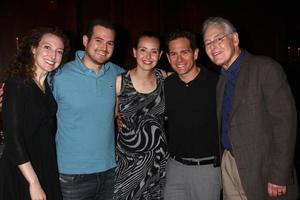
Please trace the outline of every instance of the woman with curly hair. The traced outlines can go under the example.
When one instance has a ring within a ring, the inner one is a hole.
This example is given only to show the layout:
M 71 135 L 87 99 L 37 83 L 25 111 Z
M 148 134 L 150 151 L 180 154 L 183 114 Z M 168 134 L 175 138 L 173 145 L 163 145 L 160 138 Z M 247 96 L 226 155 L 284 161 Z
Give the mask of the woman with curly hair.
M 53 28 L 39 27 L 31 31 L 29 35 L 24 38 L 19 47 L 18 51 L 10 65 L 6 71 L 2 111 L 3 117 L 3 128 L 5 136 L 5 145 L 2 157 L 0 161 L 0 200 L 24 199 L 55 200 L 61 199 L 61 194 L 59 184 L 54 137 L 55 117 L 57 106 L 48 84 L 47 77 L 57 69 L 61 64 L 69 47 L 68 39 L 59 29 Z

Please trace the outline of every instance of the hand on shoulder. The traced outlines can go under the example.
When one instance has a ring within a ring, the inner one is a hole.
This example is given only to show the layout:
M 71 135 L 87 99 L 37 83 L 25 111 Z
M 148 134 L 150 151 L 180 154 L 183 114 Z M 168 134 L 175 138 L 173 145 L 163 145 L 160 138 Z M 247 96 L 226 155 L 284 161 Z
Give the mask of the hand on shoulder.
M 159 69 L 161 72 L 164 78 L 168 77 L 169 76 L 175 72 L 168 72 L 164 70 L 160 69 Z

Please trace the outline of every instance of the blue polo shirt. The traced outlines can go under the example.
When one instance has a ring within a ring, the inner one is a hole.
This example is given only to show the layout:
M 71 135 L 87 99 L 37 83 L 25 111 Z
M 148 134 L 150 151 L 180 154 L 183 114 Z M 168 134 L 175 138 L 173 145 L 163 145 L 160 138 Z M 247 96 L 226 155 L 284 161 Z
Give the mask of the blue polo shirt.
M 116 166 L 115 155 L 115 143 L 114 139 L 115 135 L 114 130 L 115 86 L 116 76 L 125 70 L 110 62 L 103 64 L 98 74 L 88 68 L 82 63 L 81 59 L 84 55 L 85 51 L 77 51 L 75 60 L 65 64 L 61 70 L 54 76 L 52 84 L 53 89 L 53 93 L 58 105 L 57 118 L 57 127 L 56 142 L 58 163 L 59 173 L 70 174 L 87 174 L 105 171 Z
M 229 137 L 229 136 L 230 114 L 232 109 L 232 104 L 235 91 L 236 84 L 241 63 L 243 59 L 245 53 L 242 51 L 235 61 L 231 64 L 227 70 L 225 70 L 222 68 L 221 72 L 227 81 L 226 84 L 223 97 L 222 114 L 222 122 L 221 137 L 221 141 L 223 148 L 228 150 L 232 149 L 232 146 Z

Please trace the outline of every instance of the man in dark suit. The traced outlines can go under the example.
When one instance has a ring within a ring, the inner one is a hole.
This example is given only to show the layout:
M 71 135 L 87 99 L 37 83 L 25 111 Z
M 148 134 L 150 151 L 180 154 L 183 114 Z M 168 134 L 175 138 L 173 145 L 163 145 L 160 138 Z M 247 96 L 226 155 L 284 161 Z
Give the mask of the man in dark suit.
M 219 129 L 221 133 L 221 142 L 224 150 L 221 163 L 223 187 L 223 194 L 224 200 L 265 200 L 269 198 L 278 197 L 275 199 L 297 199 L 297 192 L 295 181 L 293 162 L 296 137 L 296 128 L 297 124 L 296 115 L 296 109 L 293 97 L 282 68 L 278 63 L 271 59 L 266 57 L 253 55 L 244 50 L 239 47 L 239 36 L 234 26 L 228 20 L 218 17 L 209 18 L 204 22 L 202 30 L 205 49 L 206 53 L 213 63 L 222 67 L 221 72 L 222 75 L 219 80 L 217 88 L 217 112 L 219 123 Z

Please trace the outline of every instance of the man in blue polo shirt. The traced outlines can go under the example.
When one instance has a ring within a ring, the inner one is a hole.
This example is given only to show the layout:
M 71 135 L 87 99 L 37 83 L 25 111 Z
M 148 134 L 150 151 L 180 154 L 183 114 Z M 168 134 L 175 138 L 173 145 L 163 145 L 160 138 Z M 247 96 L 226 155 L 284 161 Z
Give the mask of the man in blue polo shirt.
M 67 63 L 55 76 L 52 81 L 53 93 L 58 105 L 57 120 L 57 130 L 56 139 L 58 163 L 61 187 L 64 200 L 73 199 L 112 199 L 114 180 L 114 169 L 116 165 L 115 157 L 114 130 L 115 84 L 115 80 L 117 75 L 125 70 L 108 61 L 111 57 L 114 49 L 115 31 L 113 25 L 106 21 L 100 20 L 94 20 L 89 25 L 86 33 L 83 37 L 83 44 L 86 51 L 77 51 L 75 60 Z

